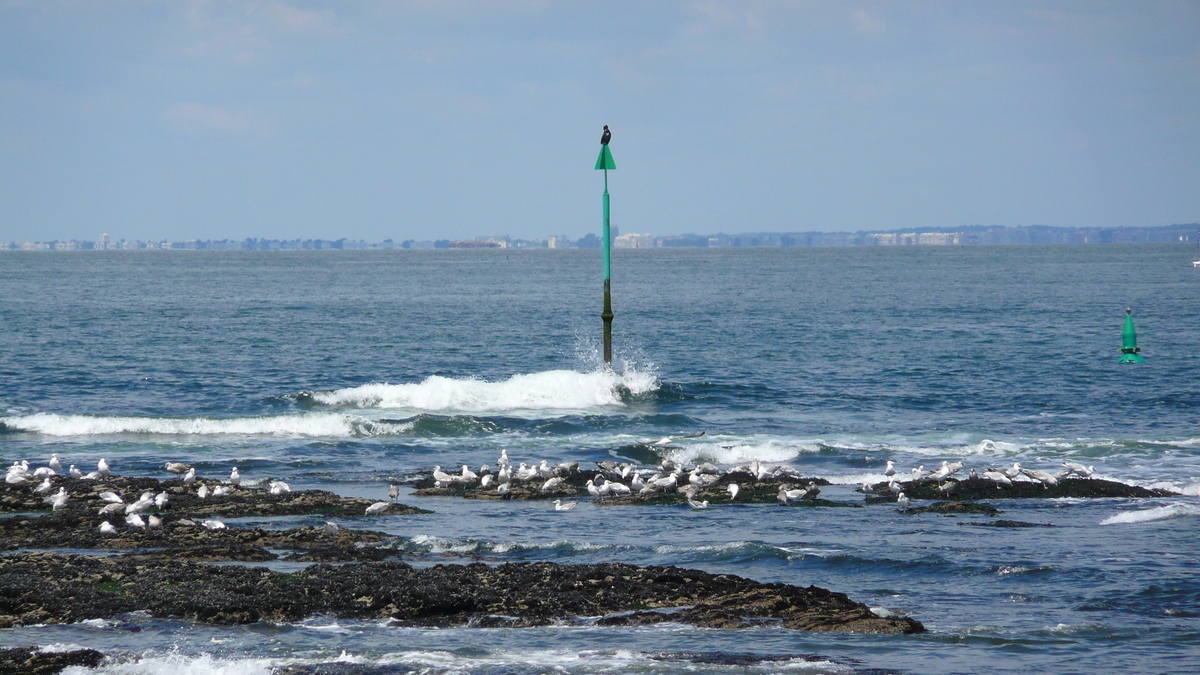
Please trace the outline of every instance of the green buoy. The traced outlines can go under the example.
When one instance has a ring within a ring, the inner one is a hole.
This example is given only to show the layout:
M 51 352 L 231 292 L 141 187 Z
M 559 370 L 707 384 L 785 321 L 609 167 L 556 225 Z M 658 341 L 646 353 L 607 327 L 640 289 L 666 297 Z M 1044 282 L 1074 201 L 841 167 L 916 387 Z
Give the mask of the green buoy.
M 603 323 L 603 356 L 606 366 L 611 367 L 612 357 L 612 321 L 614 317 L 611 304 L 611 263 L 610 210 L 607 171 L 617 169 L 608 144 L 612 136 L 606 124 L 601 140 L 601 150 L 595 165 L 595 170 L 604 170 L 604 189 L 602 205 L 603 215 L 603 229 L 602 233 L 604 278 L 603 285 L 603 310 L 601 316 Z
M 1140 349 L 1137 345 L 1137 339 L 1136 332 L 1131 315 L 1132 311 L 1131 308 L 1126 308 L 1126 318 L 1123 330 L 1123 345 L 1121 349 L 1121 356 L 1117 363 L 1145 363 L 1145 359 L 1140 354 Z

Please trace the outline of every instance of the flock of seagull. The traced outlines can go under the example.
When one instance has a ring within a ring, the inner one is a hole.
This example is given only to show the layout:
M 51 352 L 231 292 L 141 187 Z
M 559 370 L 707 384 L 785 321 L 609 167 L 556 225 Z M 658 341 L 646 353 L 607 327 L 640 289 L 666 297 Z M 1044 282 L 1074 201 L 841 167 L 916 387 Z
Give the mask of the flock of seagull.
M 799 481 L 801 476 L 795 469 L 781 465 L 769 468 L 757 460 L 721 471 L 716 465 L 706 462 L 698 463 L 689 470 L 670 459 L 663 459 L 657 467 L 641 468 L 635 463 L 597 462 L 599 472 L 585 483 L 588 494 L 596 498 L 681 493 L 693 509 L 708 509 L 709 500 L 696 500 L 697 493 L 720 480 L 723 474 L 748 474 L 756 481 L 770 480 Z M 523 462 L 514 468 L 508 457 L 507 449 L 503 449 L 496 463 L 496 470 L 485 464 L 476 473 L 467 464 L 454 474 L 445 472 L 440 465 L 433 468 L 432 477 L 436 488 L 460 487 L 494 490 L 496 495 L 506 498 L 517 484 L 531 484 L 544 493 L 556 490 L 567 484 L 567 479 L 580 471 L 579 462 L 565 462 L 552 466 L 544 459 L 532 465 Z M 820 488 L 810 480 L 806 488 L 794 489 L 780 488 L 777 499 L 782 504 L 815 499 L 820 493 Z M 553 504 L 558 512 L 574 509 L 578 502 L 555 499 Z M 736 500 L 740 489 L 737 483 L 729 482 L 726 486 L 731 501 Z
M 99 510 L 99 515 L 108 516 L 98 527 L 102 536 L 116 535 L 119 531 L 112 521 L 123 511 L 125 528 L 147 532 L 161 528 L 163 521 L 156 513 L 144 513 L 153 507 L 158 513 L 164 512 L 171 496 L 164 490 L 157 494 L 151 491 L 144 492 L 134 501 L 127 503 L 124 497 L 113 491 L 100 492 L 97 496 L 106 505 Z M 64 473 L 59 455 L 54 453 L 46 466 L 32 469 L 28 460 L 17 461 L 7 468 L 5 482 L 9 485 L 32 485 L 35 493 L 45 495 L 52 490 L 52 477 L 63 473 L 77 479 L 98 480 L 112 475 L 111 468 L 104 457 L 98 461 L 96 471 L 85 474 L 72 463 Z M 218 498 L 234 494 L 242 485 L 242 477 L 238 468 L 233 466 L 227 484 L 212 486 L 200 481 L 195 494 L 199 499 Z M 163 467 L 166 471 L 179 477 L 185 486 L 198 483 L 195 467 L 179 462 L 167 462 Z M 64 486 L 58 492 L 44 497 L 54 512 L 66 507 L 71 496 Z M 285 481 L 273 480 L 266 485 L 269 495 L 281 495 L 292 491 Z M 378 515 L 391 507 L 392 503 L 380 501 L 366 507 L 366 515 Z M 210 530 L 227 529 L 223 522 L 212 518 L 201 521 L 200 526 Z M 338 526 L 331 522 L 324 525 L 326 533 L 337 533 Z M 393 485 L 389 492 L 393 500 L 398 496 L 397 487 Z
M 995 483 L 998 488 L 1010 486 L 1022 476 L 1047 488 L 1058 485 L 1061 480 L 1071 476 L 1091 478 L 1095 472 L 1094 466 L 1085 466 L 1077 462 L 1066 461 L 1061 464 L 1066 469 L 1053 474 L 1043 470 L 1023 468 L 1019 462 L 1015 462 L 1009 469 L 989 468 L 980 473 L 974 468 L 969 470 L 968 480 L 982 479 Z M 965 466 L 963 462 L 953 462 L 943 461 L 941 467 L 931 472 L 924 472 L 924 465 L 912 468 L 909 472 L 913 483 L 937 483 L 939 492 L 949 496 L 960 484 L 954 478 Z M 897 472 L 894 461 L 888 459 L 884 474 L 888 478 L 887 487 L 888 491 L 897 495 L 897 502 L 902 510 L 907 510 L 911 501 L 905 494 L 900 484 L 896 482 Z M 864 483 L 860 491 L 869 493 L 874 492 L 874 487 L 869 483 Z

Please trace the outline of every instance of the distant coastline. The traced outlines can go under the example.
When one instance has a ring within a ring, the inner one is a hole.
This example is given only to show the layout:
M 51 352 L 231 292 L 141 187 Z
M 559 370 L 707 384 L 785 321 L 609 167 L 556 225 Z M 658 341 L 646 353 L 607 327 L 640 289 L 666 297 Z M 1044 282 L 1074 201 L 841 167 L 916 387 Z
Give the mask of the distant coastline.
M 662 235 L 614 233 L 613 248 L 829 247 L 850 246 L 940 246 L 1141 243 L 1195 243 L 1200 235 L 1200 224 L 1190 223 L 1151 227 L 1079 228 L 1034 225 L 1013 227 L 972 225 L 956 228 L 917 228 L 848 232 L 771 232 Z M 140 240 L 115 239 L 105 234 L 95 241 L 77 239 L 15 242 L 0 242 L 0 251 L 185 250 L 358 250 L 381 249 L 506 249 L 566 248 L 599 249 L 602 241 L 593 232 L 579 239 L 562 236 L 550 236 L 544 239 L 518 239 L 503 235 L 483 236 L 469 239 L 401 240 L 386 239 L 380 242 L 346 239 L 276 239 L 258 238 L 234 239 Z

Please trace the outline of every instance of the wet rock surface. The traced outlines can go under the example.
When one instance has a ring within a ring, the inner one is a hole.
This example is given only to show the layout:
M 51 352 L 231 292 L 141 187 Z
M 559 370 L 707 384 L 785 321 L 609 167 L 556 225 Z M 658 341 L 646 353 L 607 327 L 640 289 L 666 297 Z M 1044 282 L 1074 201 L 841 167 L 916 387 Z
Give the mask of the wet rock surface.
M 1003 528 L 1023 528 L 1046 527 L 1054 527 L 1054 525 L 1046 523 L 1032 523 L 1021 521 L 1017 521 L 1000 519 L 992 522 L 969 522 L 959 523 L 959 525 L 968 526 Z
M 106 618 L 133 611 L 145 611 L 156 617 L 177 617 L 210 624 L 229 625 L 267 621 L 294 622 L 317 614 L 349 619 L 392 620 L 396 625 L 434 627 L 470 625 L 519 627 L 588 622 L 585 617 L 601 617 L 609 625 L 672 621 L 713 628 L 739 628 L 765 624 L 818 632 L 911 633 L 925 630 L 919 622 L 907 617 L 879 617 L 846 596 L 820 588 L 761 583 L 739 577 L 671 567 L 637 567 L 623 564 L 565 565 L 550 563 L 439 565 L 421 570 L 399 562 L 356 563 L 335 567 L 319 563 L 289 575 L 262 568 L 177 561 L 171 565 L 127 559 L 45 553 L 0 556 L 0 627 Z
M 163 523 L 160 528 L 146 531 L 123 526 L 111 535 L 100 534 L 98 523 L 105 519 L 80 510 L 64 511 L 39 516 L 15 516 L 0 518 L 0 550 L 45 549 L 93 549 L 112 552 L 123 552 L 146 560 L 183 558 L 191 560 L 264 562 L 281 558 L 270 549 L 285 551 L 282 557 L 289 560 L 351 561 L 378 560 L 399 556 L 400 552 L 394 545 L 399 539 L 375 531 L 343 528 L 330 532 L 323 525 L 276 530 L 245 527 L 205 528 L 200 521 L 162 513 Z
M 925 513 L 950 514 L 979 514 L 991 516 L 997 515 L 1002 512 L 997 508 L 989 504 L 973 502 L 954 501 L 952 502 L 940 502 L 930 505 L 912 508 L 903 513 L 914 515 Z
M 93 668 L 99 665 L 104 658 L 100 652 L 89 649 L 83 649 L 64 651 L 45 652 L 36 647 L 19 647 L 15 648 L 0 649 L 0 675 L 52 675 L 60 672 L 67 667 L 74 666 Z
M 229 495 L 200 498 L 197 493 L 200 486 L 233 488 L 229 484 L 216 480 L 200 478 L 190 485 L 179 479 L 158 480 L 154 478 L 111 476 L 94 480 L 79 479 L 59 475 L 51 477 L 51 489 L 43 494 L 35 493 L 34 484 L 0 485 L 0 512 L 14 513 L 51 510 L 45 498 L 64 488 L 70 497 L 63 511 L 87 511 L 93 514 L 108 504 L 98 496 L 104 492 L 114 492 L 131 504 L 143 494 L 166 492 L 169 500 L 165 510 L 177 516 L 199 518 L 266 517 L 301 515 L 318 515 L 330 517 L 363 516 L 367 507 L 375 502 L 367 499 L 341 496 L 334 493 L 320 490 L 305 490 L 272 495 L 266 487 L 237 488 Z M 400 504 L 392 504 L 386 513 L 391 515 L 429 513 L 425 510 Z M 97 522 L 114 518 L 123 519 L 124 511 L 109 518 L 100 518 Z M 158 509 L 152 508 L 147 512 L 154 513 Z
M 601 466 L 591 470 L 584 468 L 567 469 L 557 468 L 552 477 L 562 479 L 548 489 L 543 489 L 550 477 L 541 476 L 527 481 L 512 479 L 506 493 L 501 493 L 496 482 L 482 488 L 479 482 L 455 482 L 439 487 L 428 472 L 408 482 L 416 488 L 412 494 L 419 496 L 445 496 L 480 500 L 589 498 L 588 482 L 596 478 L 599 484 L 604 478 L 628 484 L 629 479 Z M 725 473 L 709 474 L 703 485 L 695 485 L 691 498 L 697 501 L 708 501 L 710 506 L 731 504 L 776 503 L 780 488 L 791 490 L 806 488 L 810 483 L 819 487 L 829 485 L 826 479 L 790 474 L 775 475 L 759 480 L 748 471 L 731 471 Z M 597 504 L 622 505 L 648 505 L 683 504 L 687 503 L 690 482 L 687 474 L 682 474 L 676 487 L 644 494 L 632 489 L 628 495 L 609 495 L 595 498 Z M 792 506 L 835 506 L 856 507 L 861 505 L 844 502 L 835 502 L 815 497 L 788 503 Z M 737 498 L 732 497 L 728 489 L 731 484 L 738 484 Z
M 928 481 L 914 481 L 896 482 L 910 499 L 929 500 L 944 500 L 950 498 L 958 500 L 1010 499 L 1019 498 L 1140 498 L 1178 496 L 1175 492 L 1163 489 L 1150 489 L 1118 482 L 1094 478 L 1067 477 L 1059 480 L 1057 485 L 1045 486 L 1039 482 L 1018 479 L 1007 486 L 982 478 L 967 478 L 955 481 L 951 484 Z M 878 483 L 871 486 L 870 496 L 887 498 L 893 502 L 896 496 L 889 493 L 887 483 Z M 943 484 L 949 490 L 941 490 Z

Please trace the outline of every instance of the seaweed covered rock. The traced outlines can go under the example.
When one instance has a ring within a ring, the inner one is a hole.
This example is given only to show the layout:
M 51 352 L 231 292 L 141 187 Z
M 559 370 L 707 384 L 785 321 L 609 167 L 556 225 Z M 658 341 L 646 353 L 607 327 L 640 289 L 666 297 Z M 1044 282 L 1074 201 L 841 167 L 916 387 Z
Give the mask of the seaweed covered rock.
M 1056 485 L 1048 485 L 1028 480 L 1015 480 L 1007 485 L 978 477 L 973 478 L 953 479 L 941 482 L 917 480 L 897 483 L 909 499 L 930 500 L 942 500 L 950 498 L 957 500 L 1008 499 L 1021 498 L 1141 498 L 1175 496 L 1174 492 L 1162 489 L 1151 489 L 1103 479 L 1071 477 L 1059 479 Z M 894 499 L 885 482 L 870 486 L 869 496 Z
M 90 668 L 98 667 L 105 656 L 101 653 L 91 649 L 80 649 L 61 651 L 43 651 L 37 647 L 18 647 L 14 648 L 0 649 L 0 675 L 54 675 L 71 666 Z
M 0 556 L 0 627 L 105 618 L 132 611 L 146 611 L 156 617 L 177 617 L 224 626 L 268 620 L 290 622 L 318 614 L 350 619 L 391 620 L 398 625 L 431 627 L 473 625 L 537 626 L 586 622 L 588 617 L 640 612 L 648 621 L 676 621 L 700 626 L 734 628 L 773 623 L 800 630 L 869 633 L 913 633 L 925 630 L 919 622 L 907 617 L 877 617 L 868 607 L 841 594 L 818 588 L 762 583 L 739 577 L 671 567 L 638 567 L 624 564 L 568 565 L 548 563 L 441 565 L 420 569 L 398 562 L 355 563 L 337 567 L 319 564 L 289 575 L 261 568 L 182 562 L 167 565 L 130 560 L 43 553 Z
M 0 485 L 0 512 L 29 512 L 51 510 L 45 496 L 63 490 L 69 497 L 62 511 L 98 514 L 98 510 L 110 504 L 100 496 L 105 493 L 113 493 L 127 503 L 135 502 L 143 493 L 167 494 L 166 510 L 176 515 L 191 517 L 264 517 L 302 515 L 319 515 L 329 517 L 362 516 L 373 501 L 361 498 L 344 497 L 323 490 L 283 491 L 273 495 L 266 487 L 236 487 L 216 480 L 200 478 L 189 484 L 179 479 L 161 480 L 149 477 L 110 476 L 94 480 L 79 479 L 59 475 L 51 477 L 51 490 L 43 494 L 35 492 L 33 484 Z M 428 513 L 422 509 L 394 503 L 387 512 L 394 515 Z M 219 487 L 230 491 L 226 494 L 214 495 L 213 491 Z M 208 496 L 199 497 L 200 486 L 204 486 Z

